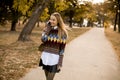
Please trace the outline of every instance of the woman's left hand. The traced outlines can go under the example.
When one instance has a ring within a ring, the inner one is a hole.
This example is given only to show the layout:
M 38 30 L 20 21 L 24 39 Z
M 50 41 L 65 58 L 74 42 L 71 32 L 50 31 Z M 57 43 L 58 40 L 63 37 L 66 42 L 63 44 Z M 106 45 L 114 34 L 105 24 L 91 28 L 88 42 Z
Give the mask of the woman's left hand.
M 57 71 L 58 73 L 61 69 L 61 66 L 57 66 Z

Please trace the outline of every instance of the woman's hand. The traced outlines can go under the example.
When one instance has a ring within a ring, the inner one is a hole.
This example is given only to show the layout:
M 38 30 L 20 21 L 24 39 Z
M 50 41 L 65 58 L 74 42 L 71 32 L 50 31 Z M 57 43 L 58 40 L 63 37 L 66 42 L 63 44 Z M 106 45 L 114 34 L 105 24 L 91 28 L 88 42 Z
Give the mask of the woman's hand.
M 58 73 L 61 69 L 61 66 L 57 66 L 57 71 Z

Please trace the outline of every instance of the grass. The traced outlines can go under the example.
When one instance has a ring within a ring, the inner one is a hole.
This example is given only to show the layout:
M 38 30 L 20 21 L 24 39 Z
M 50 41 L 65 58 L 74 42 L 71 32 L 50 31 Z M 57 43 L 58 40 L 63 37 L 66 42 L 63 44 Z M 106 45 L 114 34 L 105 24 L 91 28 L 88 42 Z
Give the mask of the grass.
M 110 40 L 111 44 L 112 42 L 113 47 L 115 50 L 118 57 L 119 62 L 120 60 L 120 33 L 119 33 L 115 31 L 112 30 L 114 29 L 108 28 L 105 30 L 106 37 L 107 35 L 108 40 Z
M 38 48 L 41 42 L 40 37 L 41 37 L 41 33 L 43 29 L 44 28 L 36 27 L 35 27 L 31 35 L 31 39 L 34 41 L 26 42 L 21 42 L 17 41 L 19 35 L 21 30 L 24 27 L 20 26 L 17 26 L 17 30 L 18 31 L 14 32 L 9 31 L 10 29 L 9 25 L 5 26 L 0 26 L 0 66 L 1 64 L 0 69 L 0 80 L 18 80 L 26 74 L 29 70 L 29 69 L 33 68 L 38 67 L 40 56 L 41 52 L 38 51 Z M 91 29 L 89 28 L 73 28 L 73 30 L 72 28 L 70 32 L 69 30 L 69 36 L 68 43 L 75 38 L 89 30 Z

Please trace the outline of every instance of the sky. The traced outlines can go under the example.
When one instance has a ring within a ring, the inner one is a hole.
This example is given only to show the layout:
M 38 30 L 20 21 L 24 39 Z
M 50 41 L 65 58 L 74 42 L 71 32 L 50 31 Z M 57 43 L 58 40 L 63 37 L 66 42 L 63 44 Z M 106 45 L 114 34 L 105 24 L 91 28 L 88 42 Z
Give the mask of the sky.
M 103 0 L 93 0 L 94 5 L 96 3 L 100 3 L 105 1 Z
M 104 0 L 78 0 L 81 1 L 92 1 L 93 4 L 104 2 Z

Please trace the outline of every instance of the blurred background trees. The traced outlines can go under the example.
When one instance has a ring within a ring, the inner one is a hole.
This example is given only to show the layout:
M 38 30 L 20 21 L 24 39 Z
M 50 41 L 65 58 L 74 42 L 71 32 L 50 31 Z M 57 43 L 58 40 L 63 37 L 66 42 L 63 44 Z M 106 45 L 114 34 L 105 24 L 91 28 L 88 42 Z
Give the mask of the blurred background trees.
M 41 8 L 40 13 L 38 13 L 38 19 L 36 19 L 31 27 L 32 27 L 30 31 L 29 30 L 25 30 L 25 32 L 28 31 L 29 35 L 34 27 L 36 22 L 45 22 L 49 19 L 50 15 L 54 12 L 59 12 L 62 16 L 64 20 L 64 22 L 72 28 L 74 26 L 82 27 L 84 26 L 83 24 L 86 19 L 87 21 L 87 26 L 97 26 L 101 27 L 106 26 L 106 22 L 109 25 L 114 25 L 114 31 L 118 30 L 119 33 L 120 31 L 120 17 L 119 19 L 120 13 L 120 6 L 119 0 L 105 0 L 105 2 L 103 3 L 93 4 L 92 2 L 84 0 L 46 0 L 46 3 L 44 3 L 44 0 L 1 0 L 0 3 L 0 25 L 4 25 L 8 23 L 11 23 L 10 30 L 12 31 L 16 31 L 16 24 L 20 22 L 20 20 L 23 24 L 27 25 L 30 20 L 33 15 L 33 14 L 40 6 L 43 7 L 44 4 L 47 4 L 47 6 L 44 6 L 44 8 Z M 118 28 L 117 26 L 118 24 Z M 29 29 L 28 27 L 27 29 Z

